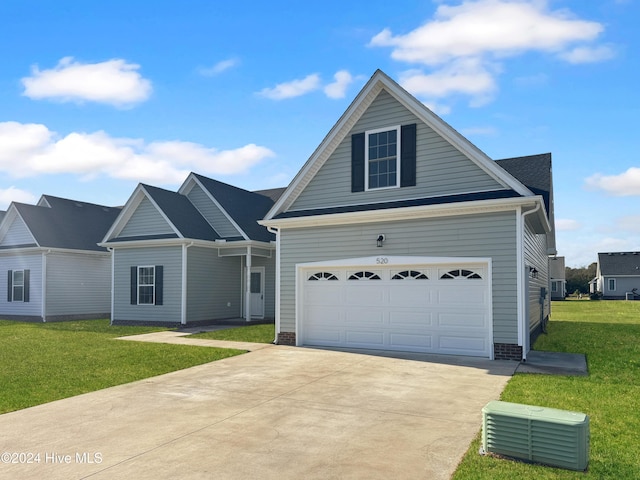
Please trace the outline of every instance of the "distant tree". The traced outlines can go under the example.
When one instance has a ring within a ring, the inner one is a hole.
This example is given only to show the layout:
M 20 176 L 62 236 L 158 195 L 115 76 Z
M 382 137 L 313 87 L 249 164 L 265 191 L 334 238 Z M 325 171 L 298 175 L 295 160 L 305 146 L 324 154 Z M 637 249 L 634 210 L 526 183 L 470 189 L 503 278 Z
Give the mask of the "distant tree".
M 589 282 L 595 277 L 596 273 L 597 263 L 595 262 L 586 267 L 575 268 L 567 267 L 565 269 L 566 287 L 566 291 L 572 293 L 576 291 L 583 293 L 589 293 Z

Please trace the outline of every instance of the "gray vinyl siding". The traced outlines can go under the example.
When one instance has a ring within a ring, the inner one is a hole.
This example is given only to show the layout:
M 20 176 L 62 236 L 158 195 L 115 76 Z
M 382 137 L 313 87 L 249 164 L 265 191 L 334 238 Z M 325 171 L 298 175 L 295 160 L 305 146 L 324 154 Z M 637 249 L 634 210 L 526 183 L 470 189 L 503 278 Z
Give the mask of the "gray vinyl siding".
M 219 257 L 217 249 L 190 247 L 188 251 L 187 290 L 188 294 L 187 322 L 199 322 L 218 319 L 237 318 L 241 316 L 241 257 Z
M 181 281 L 182 269 L 182 246 L 168 246 L 166 247 L 156 247 L 121 249 L 115 249 L 114 281 L 115 285 L 114 292 L 114 304 L 113 320 L 118 321 L 163 322 L 181 322 L 181 299 L 182 285 Z M 163 265 L 163 305 L 130 305 L 131 266 L 154 266 Z
M 604 281 L 602 288 L 603 297 L 611 299 L 626 299 L 626 292 L 631 292 L 633 288 L 638 289 L 638 293 L 640 293 L 640 276 L 630 276 L 630 277 L 610 275 L 603 276 Z M 615 290 L 609 289 L 609 279 L 615 279 Z
M 156 234 L 164 234 L 175 233 L 171 227 L 146 196 L 141 202 L 118 236 L 121 237 L 128 237 L 149 235 Z
M 2 240 L 1 245 L 5 246 L 16 245 L 27 245 L 36 243 L 35 239 L 21 218 L 16 216 L 3 239 Z
M 111 295 L 111 255 L 107 254 L 101 256 L 61 253 L 53 253 L 46 256 L 46 286 L 47 290 L 45 316 L 74 316 L 104 314 L 107 319 L 110 313 Z
M 381 255 L 447 256 L 458 257 L 492 257 L 493 273 L 492 283 L 494 343 L 517 343 L 517 284 L 516 216 L 514 211 L 489 214 L 380 223 L 281 230 L 281 298 L 280 327 L 283 332 L 295 332 L 295 266 L 299 263 Z M 379 233 L 384 233 L 386 237 L 384 248 L 376 248 L 376 240 Z
M 417 117 L 408 110 L 383 89 L 378 96 L 321 168 L 305 189 L 295 201 L 289 210 L 299 210 L 388 201 L 404 199 L 448 195 L 500 189 L 505 188 L 425 124 L 418 121 Z M 384 189 L 351 193 L 351 134 L 379 128 L 410 124 L 417 123 L 417 141 L 416 186 L 411 187 Z
M 0 319 L 4 315 L 15 316 L 42 317 L 42 254 L 38 252 L 31 254 L 15 255 L 6 255 L 0 256 Z M 26 270 L 30 270 L 29 295 L 29 302 L 7 302 L 7 291 L 8 287 L 7 280 L 9 270 Z
M 265 301 L 265 309 L 264 314 L 265 318 L 271 319 L 275 318 L 275 251 L 271 258 L 263 257 L 252 257 L 252 267 L 265 267 L 265 285 L 264 289 Z
M 201 214 L 220 236 L 224 238 L 242 236 L 238 229 L 234 226 L 224 214 L 202 189 L 199 185 L 195 185 L 187 196 L 191 202 L 198 210 Z
M 542 318 L 546 318 L 550 313 L 550 289 L 548 270 L 547 241 L 546 235 L 542 234 L 535 234 L 527 221 L 525 225 L 524 240 L 523 245 L 525 260 L 525 267 L 534 267 L 538 272 L 538 278 L 532 278 L 526 270 L 526 278 L 529 283 L 528 291 L 529 295 L 528 301 L 529 321 L 530 331 L 533 331 L 540 323 Z M 540 303 L 541 289 L 543 288 L 547 289 L 547 294 L 543 304 Z

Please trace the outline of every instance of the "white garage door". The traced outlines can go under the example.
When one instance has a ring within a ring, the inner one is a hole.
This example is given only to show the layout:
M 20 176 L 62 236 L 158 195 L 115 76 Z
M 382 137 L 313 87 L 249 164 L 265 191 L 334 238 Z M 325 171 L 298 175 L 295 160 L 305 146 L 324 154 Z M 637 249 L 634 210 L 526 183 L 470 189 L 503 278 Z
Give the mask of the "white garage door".
M 491 304 L 488 263 L 468 263 L 389 265 L 389 257 L 379 257 L 374 260 L 384 264 L 372 264 L 372 260 L 360 265 L 331 267 L 325 263 L 312 266 L 307 265 L 299 271 L 298 281 L 302 282 L 299 325 L 303 345 L 311 345 L 377 349 L 489 357 L 491 353 Z

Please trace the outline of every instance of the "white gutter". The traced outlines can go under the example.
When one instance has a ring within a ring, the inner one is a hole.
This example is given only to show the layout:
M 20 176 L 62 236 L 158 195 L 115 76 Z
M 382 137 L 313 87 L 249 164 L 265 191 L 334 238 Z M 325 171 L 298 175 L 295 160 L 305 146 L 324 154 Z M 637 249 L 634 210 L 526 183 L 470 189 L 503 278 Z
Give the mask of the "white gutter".
M 47 285 L 46 281 L 47 263 L 47 258 L 46 260 L 47 255 L 51 253 L 51 249 L 47 249 L 49 250 L 42 252 L 42 277 L 41 281 L 42 285 L 41 300 L 41 314 L 43 322 L 46 322 L 46 291 Z
M 267 230 L 276 236 L 276 253 L 275 264 L 276 268 L 275 275 L 275 337 L 273 343 L 277 343 L 278 338 L 278 334 L 280 330 L 280 279 L 281 275 L 280 264 L 280 230 L 276 227 L 268 226 Z
M 113 325 L 114 318 L 115 304 L 115 294 L 114 290 L 115 286 L 115 250 L 110 247 L 106 247 L 109 252 L 110 252 L 111 256 L 111 306 L 110 321 L 110 325 Z
M 527 354 L 526 348 L 529 343 L 527 336 L 529 336 L 529 319 L 526 314 L 527 310 L 526 306 L 529 299 L 525 297 L 525 284 L 526 280 L 525 275 L 529 274 L 525 270 L 524 246 L 522 244 L 524 237 L 524 230 L 526 222 L 525 217 L 535 213 L 540 210 L 542 203 L 537 203 L 536 208 L 523 213 L 520 206 L 517 212 L 522 214 L 517 215 L 518 236 L 517 247 L 518 261 L 517 265 L 518 277 L 517 275 L 519 285 L 517 285 L 518 297 L 518 315 L 520 319 L 518 323 L 519 342 L 523 349 L 522 360 L 526 362 Z

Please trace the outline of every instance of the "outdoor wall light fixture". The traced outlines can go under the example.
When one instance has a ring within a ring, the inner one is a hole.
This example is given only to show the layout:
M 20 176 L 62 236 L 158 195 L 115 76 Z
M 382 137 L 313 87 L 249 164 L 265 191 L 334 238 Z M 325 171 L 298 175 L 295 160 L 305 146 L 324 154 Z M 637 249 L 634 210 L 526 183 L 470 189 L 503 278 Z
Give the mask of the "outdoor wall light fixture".
M 383 243 L 385 240 L 385 235 L 383 234 L 379 234 L 377 238 L 377 247 L 383 247 Z
M 538 278 L 538 270 L 534 267 L 529 267 L 529 273 L 531 278 Z

